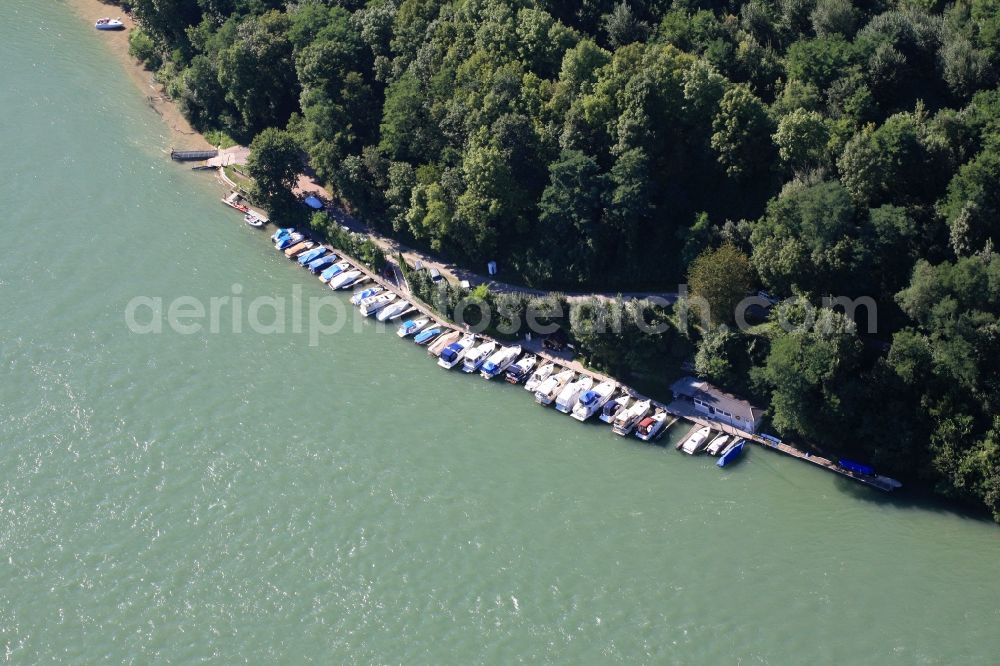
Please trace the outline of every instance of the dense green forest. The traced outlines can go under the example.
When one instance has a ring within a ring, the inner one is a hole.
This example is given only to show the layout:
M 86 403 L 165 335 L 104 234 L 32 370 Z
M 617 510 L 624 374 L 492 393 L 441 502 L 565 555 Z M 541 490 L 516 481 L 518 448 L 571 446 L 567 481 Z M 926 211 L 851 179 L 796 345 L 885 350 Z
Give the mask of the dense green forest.
M 493 258 L 528 284 L 550 288 L 671 289 L 689 276 L 714 305 L 712 325 L 678 328 L 655 344 L 687 343 L 699 374 L 769 405 L 773 428 L 825 451 L 849 455 L 1000 515 L 1000 257 L 994 253 L 1000 221 L 1000 0 L 632 0 L 300 0 L 129 0 L 142 28 L 131 35 L 132 52 L 153 68 L 197 128 L 222 131 L 275 153 L 300 151 L 355 213 L 383 231 L 473 266 Z M 750 331 L 736 330 L 725 307 L 749 285 L 789 299 Z M 877 331 L 863 331 L 845 314 L 816 308 L 822 296 L 872 297 L 878 305 Z M 599 360 L 615 345 L 581 334 L 581 349 Z M 609 364 L 627 371 L 631 361 L 620 354 Z

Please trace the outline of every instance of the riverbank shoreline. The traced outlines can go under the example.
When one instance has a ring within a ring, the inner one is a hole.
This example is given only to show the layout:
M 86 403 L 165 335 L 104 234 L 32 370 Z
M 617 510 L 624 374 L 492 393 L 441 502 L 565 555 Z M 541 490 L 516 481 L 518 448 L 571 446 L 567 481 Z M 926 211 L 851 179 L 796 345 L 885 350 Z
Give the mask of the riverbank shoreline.
M 108 50 L 117 60 L 130 79 L 144 95 L 150 107 L 160 116 L 170 133 L 171 148 L 183 150 L 200 150 L 213 148 L 202 134 L 196 131 L 184 117 L 177 104 L 167 96 L 162 86 L 156 82 L 152 72 L 147 70 L 128 53 L 128 33 L 137 26 L 133 18 L 123 12 L 121 17 L 127 28 L 123 31 L 98 33 Z M 110 14 L 117 15 L 113 10 L 122 11 L 120 7 L 95 0 L 66 0 L 67 4 L 77 16 L 90 22 L 101 16 Z M 866 478 L 844 473 L 839 466 L 821 458 L 816 458 L 794 447 L 784 445 L 783 452 L 883 491 L 895 489 Z M 403 248 L 397 241 L 373 234 L 368 229 L 350 229 L 363 234 L 381 246 L 388 256 L 401 252 Z M 610 378 L 587 367 L 577 361 L 550 357 L 546 360 L 560 363 L 580 374 L 596 377 L 599 381 Z M 428 310 L 426 314 L 440 320 L 447 326 L 452 327 L 446 317 L 427 304 L 421 304 Z M 460 279 L 455 266 L 440 266 L 441 271 L 456 282 Z M 670 410 L 666 403 L 656 402 L 657 407 L 677 417 L 691 420 L 689 415 Z M 751 433 L 741 432 L 739 436 L 767 447 L 767 441 Z M 319 187 L 313 179 L 301 176 L 296 189 L 304 189 L 303 184 Z M 627 389 L 630 394 L 641 396 L 638 392 L 616 379 L 619 387 Z M 431 265 L 438 265 L 428 257 L 417 255 Z M 345 221 L 335 214 L 334 218 L 344 226 Z M 377 275 L 371 274 L 375 282 L 383 282 Z M 322 189 L 320 193 L 330 200 L 329 193 Z M 533 353 L 545 356 L 540 347 Z M 411 300 L 415 300 L 413 294 L 406 294 Z M 224 172 L 220 169 L 221 178 L 225 178 Z M 386 289 L 394 290 L 385 282 Z M 470 272 L 465 277 L 474 277 Z M 337 247 L 338 254 L 344 253 Z
M 75 16 L 84 21 L 112 57 L 117 61 L 128 78 L 143 95 L 148 105 L 162 120 L 168 132 L 169 148 L 181 150 L 204 150 L 215 148 L 201 133 L 194 129 L 181 112 L 179 106 L 170 99 L 162 85 L 157 82 L 153 74 L 129 54 L 128 34 L 137 26 L 134 19 L 118 6 L 95 0 L 64 0 L 65 4 Z M 126 28 L 118 31 L 98 31 L 93 29 L 93 22 L 104 16 L 120 17 Z

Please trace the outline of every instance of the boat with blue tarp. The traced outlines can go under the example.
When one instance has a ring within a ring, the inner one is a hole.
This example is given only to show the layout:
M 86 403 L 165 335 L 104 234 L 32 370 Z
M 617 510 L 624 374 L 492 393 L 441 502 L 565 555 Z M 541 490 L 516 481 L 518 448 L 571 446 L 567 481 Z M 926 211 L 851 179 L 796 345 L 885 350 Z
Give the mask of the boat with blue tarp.
M 741 455 L 746 445 L 746 441 L 744 439 L 740 438 L 728 446 L 722 454 L 716 464 L 720 467 L 724 467 L 733 462 Z

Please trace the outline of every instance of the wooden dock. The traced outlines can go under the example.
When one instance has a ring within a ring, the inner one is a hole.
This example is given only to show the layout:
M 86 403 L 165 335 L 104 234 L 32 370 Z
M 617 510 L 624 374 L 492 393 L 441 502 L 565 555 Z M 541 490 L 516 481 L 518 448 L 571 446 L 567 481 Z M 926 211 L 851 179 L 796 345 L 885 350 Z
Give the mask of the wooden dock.
M 220 151 L 216 150 L 202 150 L 182 151 L 171 149 L 170 154 L 171 159 L 177 161 L 201 161 L 210 159 L 216 157 Z

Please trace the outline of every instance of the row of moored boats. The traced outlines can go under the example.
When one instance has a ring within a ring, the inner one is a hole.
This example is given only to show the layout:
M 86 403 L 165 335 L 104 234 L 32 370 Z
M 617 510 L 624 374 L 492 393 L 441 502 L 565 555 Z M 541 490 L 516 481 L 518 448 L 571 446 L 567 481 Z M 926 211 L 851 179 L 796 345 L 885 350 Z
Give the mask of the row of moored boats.
M 494 340 L 455 330 L 421 314 L 413 304 L 381 286 L 375 285 L 357 291 L 350 300 L 363 315 L 374 317 L 380 321 L 401 320 L 396 335 L 428 348 L 440 367 L 449 370 L 458 367 L 465 373 L 478 373 L 488 381 L 501 376 L 509 383 L 523 386 L 542 405 L 549 405 L 583 423 L 596 415 L 600 421 L 611 425 L 614 433 L 624 437 L 633 434 L 642 441 L 656 441 L 677 419 L 668 422 L 668 413 L 648 399 L 636 396 L 612 380 L 598 382 L 592 377 L 564 368 L 530 353 L 524 354 L 520 345 L 503 346 Z M 276 248 L 314 274 L 332 289 L 347 289 L 365 280 L 366 275 L 326 246 L 316 244 L 294 229 L 278 229 L 271 238 Z M 743 440 L 722 435 L 713 438 L 711 429 L 705 426 L 679 444 L 678 448 L 692 455 L 705 451 L 713 455 L 721 455 L 719 465 L 723 466 L 742 452 Z M 412 319 L 402 319 L 410 313 L 416 313 Z
M 746 441 L 742 437 L 714 431 L 710 426 L 697 427 L 684 439 L 677 443 L 676 448 L 690 455 L 696 455 L 703 452 L 719 458 L 717 465 L 723 467 L 732 462 L 741 455 L 746 445 Z

